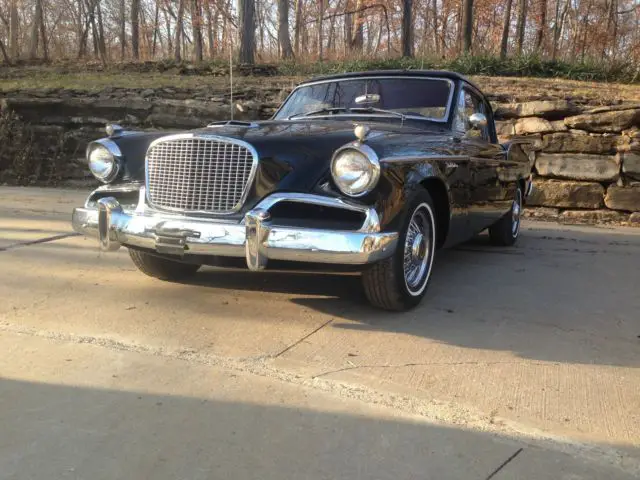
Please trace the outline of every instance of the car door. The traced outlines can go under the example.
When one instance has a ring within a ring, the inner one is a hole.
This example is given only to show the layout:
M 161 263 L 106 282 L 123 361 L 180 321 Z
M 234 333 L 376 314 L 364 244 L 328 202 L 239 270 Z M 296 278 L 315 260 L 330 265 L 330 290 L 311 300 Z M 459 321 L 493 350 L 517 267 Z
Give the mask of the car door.
M 504 149 L 497 143 L 494 130 L 491 125 L 493 121 L 490 108 L 480 94 L 474 88 L 467 84 L 463 84 L 457 104 L 458 111 L 454 120 L 453 128 L 461 143 L 462 150 L 469 156 L 470 183 L 469 188 L 469 224 L 473 233 L 477 233 L 490 226 L 508 211 L 510 202 L 505 201 L 506 194 L 505 187 L 500 178 L 506 157 Z M 487 119 L 487 125 L 478 128 L 471 125 L 469 120 L 473 113 L 482 113 Z

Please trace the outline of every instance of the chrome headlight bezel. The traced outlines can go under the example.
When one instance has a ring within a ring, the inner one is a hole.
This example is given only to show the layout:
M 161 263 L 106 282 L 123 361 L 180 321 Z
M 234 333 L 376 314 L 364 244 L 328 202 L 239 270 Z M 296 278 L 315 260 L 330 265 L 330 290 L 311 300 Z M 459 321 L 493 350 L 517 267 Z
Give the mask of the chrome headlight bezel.
M 361 197 L 370 193 L 377 186 L 380 176 L 380 165 L 379 158 L 375 151 L 370 147 L 364 144 L 358 142 L 354 142 L 337 149 L 334 153 L 331 162 L 331 173 L 333 181 L 337 187 L 343 194 L 353 198 Z M 363 186 L 356 191 L 349 189 L 336 172 L 336 168 L 337 162 L 343 158 L 345 154 L 351 152 L 355 152 L 365 160 L 368 171 L 369 178 L 365 182 Z
M 89 169 L 94 176 L 103 183 L 110 183 L 118 177 L 122 167 L 122 154 L 117 144 L 111 140 L 107 139 L 102 139 L 90 143 L 87 147 L 86 154 L 86 158 Z M 92 166 L 96 160 L 92 159 L 92 154 L 100 150 L 109 159 L 110 167 L 107 171 L 103 173 Z

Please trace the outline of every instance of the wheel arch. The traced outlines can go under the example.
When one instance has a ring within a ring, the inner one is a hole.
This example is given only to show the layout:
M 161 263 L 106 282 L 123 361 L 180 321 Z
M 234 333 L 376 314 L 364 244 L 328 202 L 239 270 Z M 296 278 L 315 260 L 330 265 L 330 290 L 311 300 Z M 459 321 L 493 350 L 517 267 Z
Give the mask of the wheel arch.
M 449 232 L 451 212 L 450 205 L 450 199 L 448 190 L 443 180 L 436 177 L 429 177 L 422 180 L 420 183 L 429 193 L 433 201 L 435 210 L 437 233 L 437 247 L 439 248 L 444 245 Z

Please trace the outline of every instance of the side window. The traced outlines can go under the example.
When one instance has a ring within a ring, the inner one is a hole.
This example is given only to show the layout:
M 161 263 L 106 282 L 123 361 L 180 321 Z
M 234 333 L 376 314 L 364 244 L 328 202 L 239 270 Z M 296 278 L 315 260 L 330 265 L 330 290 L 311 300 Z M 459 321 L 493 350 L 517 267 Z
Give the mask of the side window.
M 480 137 L 488 141 L 489 137 L 488 126 L 478 130 L 472 129 L 468 118 L 474 113 L 482 113 L 486 115 L 486 108 L 484 102 L 476 95 L 472 92 L 463 88 L 460 92 L 458 99 L 456 113 L 453 124 L 453 130 L 469 137 Z

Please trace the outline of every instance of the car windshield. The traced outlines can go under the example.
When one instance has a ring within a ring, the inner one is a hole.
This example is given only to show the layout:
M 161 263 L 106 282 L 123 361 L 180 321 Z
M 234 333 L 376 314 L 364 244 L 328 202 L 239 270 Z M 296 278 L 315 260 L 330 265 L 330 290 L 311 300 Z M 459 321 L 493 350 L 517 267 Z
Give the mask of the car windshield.
M 322 82 L 298 87 L 288 98 L 276 115 L 274 119 L 287 119 L 300 116 L 329 115 L 335 116 L 346 115 L 358 115 L 393 116 L 393 112 L 404 114 L 409 118 L 434 121 L 446 121 L 452 86 L 449 80 L 437 78 L 423 78 L 381 77 L 379 78 L 356 78 Z M 380 110 L 388 110 L 387 114 Z

